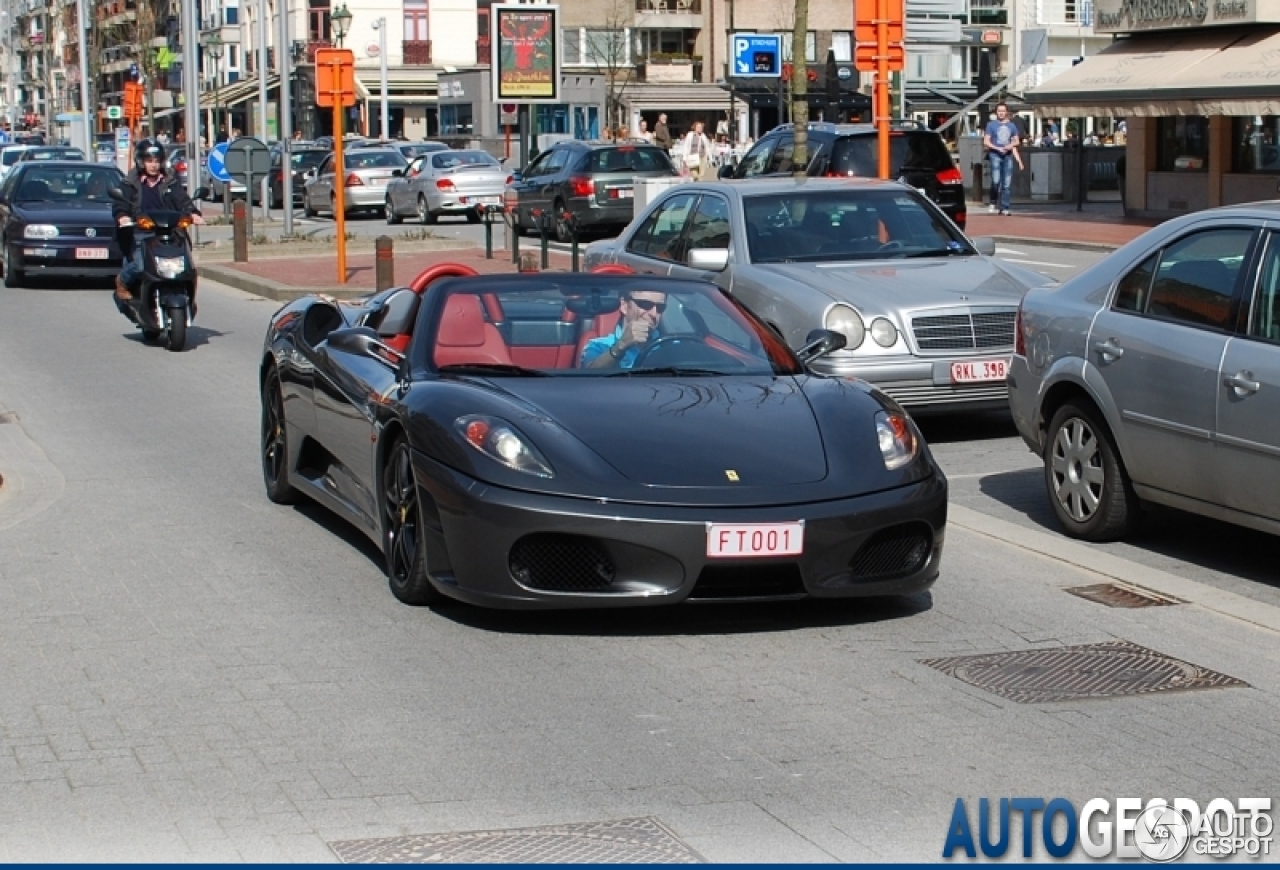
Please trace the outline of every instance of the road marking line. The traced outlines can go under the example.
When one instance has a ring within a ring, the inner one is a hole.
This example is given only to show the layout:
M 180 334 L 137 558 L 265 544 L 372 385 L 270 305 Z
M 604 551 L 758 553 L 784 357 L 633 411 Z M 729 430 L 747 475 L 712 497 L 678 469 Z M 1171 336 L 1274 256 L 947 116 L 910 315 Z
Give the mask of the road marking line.
M 1000 541 L 1092 573 L 1182 599 L 1210 611 L 1274 632 L 1280 632 L 1280 607 L 1276 606 L 1104 552 L 1098 551 L 1067 537 L 1027 528 L 960 505 L 952 504 L 948 507 L 948 522 L 972 534 Z
M 1020 251 L 1014 249 L 997 246 L 996 251 L 997 255 L 1006 254 L 1012 254 L 1018 256 L 1028 256 L 1027 252 Z
M 1006 257 L 1002 258 L 1007 262 L 1020 263 L 1024 264 L 1035 265 L 1058 268 L 1077 268 L 1079 267 L 1067 264 L 1061 264 L 1049 262 L 1026 259 L 1010 258 Z

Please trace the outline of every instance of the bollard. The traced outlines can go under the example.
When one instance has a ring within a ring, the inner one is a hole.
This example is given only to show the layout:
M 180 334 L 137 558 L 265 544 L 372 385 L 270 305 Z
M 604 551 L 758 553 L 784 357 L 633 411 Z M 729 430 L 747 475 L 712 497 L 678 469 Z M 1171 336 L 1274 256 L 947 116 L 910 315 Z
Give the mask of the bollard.
M 971 195 L 971 201 L 982 203 L 985 199 L 985 192 L 983 188 L 983 181 L 984 167 L 982 162 L 972 164 L 973 191 Z
M 235 262 L 248 262 L 248 236 L 246 214 L 246 203 L 242 200 L 235 200 L 233 204 L 233 258 Z
M 569 226 L 571 234 L 571 271 L 576 272 L 580 271 L 579 258 L 579 250 L 578 227 L 574 215 L 567 211 L 563 214 L 563 218 Z
M 511 262 L 518 265 L 519 261 L 519 234 L 517 230 L 518 220 L 518 216 L 513 210 L 510 214 L 510 219 L 509 230 L 511 238 Z
M 393 240 L 389 237 L 384 235 L 376 238 L 375 243 L 375 291 L 381 291 L 393 287 L 394 281 Z
M 488 207 L 484 207 L 483 217 L 485 229 L 485 259 L 493 260 L 493 248 L 492 244 L 493 240 L 493 210 Z
M 546 270 L 548 267 L 548 226 L 552 214 L 544 212 L 539 222 L 540 240 L 540 259 L 541 269 Z

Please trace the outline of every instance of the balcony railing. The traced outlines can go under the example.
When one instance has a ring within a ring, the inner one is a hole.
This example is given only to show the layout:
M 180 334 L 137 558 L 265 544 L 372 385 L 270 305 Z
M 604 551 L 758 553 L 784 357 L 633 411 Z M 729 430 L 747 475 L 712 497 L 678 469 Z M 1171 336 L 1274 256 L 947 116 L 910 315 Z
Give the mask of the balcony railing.
M 643 14 L 701 14 L 701 0 L 636 0 L 636 11 Z
M 489 37 L 481 37 L 476 40 L 477 65 L 489 65 L 491 62 L 491 56 L 490 49 L 491 43 Z
M 333 47 L 331 42 L 327 40 L 315 40 L 307 42 L 306 53 L 306 58 L 309 63 L 314 63 L 317 50 L 327 48 Z
M 432 61 L 432 40 L 405 40 L 402 42 L 403 60 L 404 65 L 430 65 Z

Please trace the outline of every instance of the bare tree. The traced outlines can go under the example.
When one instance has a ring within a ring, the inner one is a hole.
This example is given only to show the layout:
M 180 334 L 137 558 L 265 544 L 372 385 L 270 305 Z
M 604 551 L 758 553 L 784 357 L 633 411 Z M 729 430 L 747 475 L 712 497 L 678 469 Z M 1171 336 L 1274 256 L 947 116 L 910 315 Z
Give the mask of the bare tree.
M 601 70 L 605 78 L 606 92 L 606 125 L 615 128 L 623 126 L 625 115 L 622 101 L 627 87 L 634 81 L 636 73 L 628 42 L 629 28 L 634 19 L 632 0 L 606 0 L 607 4 L 603 28 L 586 28 L 584 45 L 586 61 Z
M 169 6 L 168 0 L 138 0 L 136 7 L 136 22 L 134 40 L 138 48 L 137 61 L 139 70 L 145 81 L 146 106 L 149 136 L 155 136 L 155 117 L 153 92 L 156 86 L 156 80 L 161 71 L 156 50 L 152 44 L 156 37 L 162 35 L 160 24 L 167 21 Z
M 792 158 L 793 175 L 797 178 L 805 177 L 808 165 L 807 142 L 808 101 L 807 90 L 808 79 L 807 58 L 807 36 L 808 0 L 795 0 L 794 28 L 792 38 L 792 121 L 794 146 Z

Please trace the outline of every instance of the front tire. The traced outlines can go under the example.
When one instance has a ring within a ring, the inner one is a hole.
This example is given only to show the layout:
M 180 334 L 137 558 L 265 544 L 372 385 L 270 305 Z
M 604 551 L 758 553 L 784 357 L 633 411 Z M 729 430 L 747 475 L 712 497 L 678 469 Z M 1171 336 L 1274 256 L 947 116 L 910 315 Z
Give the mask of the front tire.
M 418 199 L 417 208 L 418 216 L 422 225 L 434 225 L 437 221 L 437 217 L 430 209 L 425 198 L 420 195 Z
M 1111 434 L 1095 409 L 1083 403 L 1067 402 L 1055 413 L 1048 427 L 1044 461 L 1046 487 L 1055 513 L 1069 536 L 1093 542 L 1113 541 L 1123 538 L 1133 527 L 1139 517 L 1140 505 Z
M 188 321 L 186 307 L 175 307 L 168 310 L 167 349 L 172 352 L 178 352 L 184 349 L 186 340 Z
M 311 200 L 309 195 L 304 194 L 303 205 L 304 216 L 308 218 L 315 218 L 319 213 L 311 206 Z
M 401 224 L 402 218 L 395 212 L 392 201 L 388 196 L 384 206 L 385 218 L 387 225 L 396 225 Z
M 267 376 L 262 399 L 261 454 L 264 480 L 268 498 L 274 503 L 284 505 L 296 504 L 299 500 L 299 494 L 288 481 L 288 457 L 287 424 L 284 412 L 281 381 L 278 372 L 273 369 Z
M 390 590 L 400 602 L 413 606 L 425 606 L 438 603 L 442 597 L 427 576 L 421 509 L 409 446 L 405 440 L 395 443 L 383 473 L 383 516 L 384 522 L 383 547 Z
M 14 266 L 14 256 L 11 247 L 6 245 L 4 256 L 4 285 L 8 288 L 17 288 L 22 286 L 25 281 L 25 274 L 19 269 Z
M 554 229 L 556 240 L 562 243 L 571 243 L 573 239 L 573 234 L 568 222 L 564 220 L 565 206 L 562 201 L 557 200 L 554 204 Z

